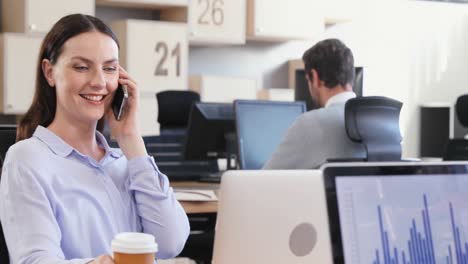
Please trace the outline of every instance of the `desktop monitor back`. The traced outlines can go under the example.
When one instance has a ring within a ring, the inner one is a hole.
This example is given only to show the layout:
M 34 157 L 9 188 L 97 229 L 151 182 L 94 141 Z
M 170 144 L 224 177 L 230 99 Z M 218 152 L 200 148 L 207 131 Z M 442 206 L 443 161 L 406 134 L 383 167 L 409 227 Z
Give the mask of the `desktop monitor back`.
M 305 101 L 307 110 L 308 111 L 319 108 L 321 107 L 312 98 L 309 89 L 304 69 L 298 69 L 295 73 L 295 101 Z M 363 67 L 355 67 L 355 80 L 353 86 L 353 91 L 358 97 L 363 96 Z
M 235 126 L 233 105 L 229 103 L 195 103 L 192 107 L 189 117 L 185 147 L 185 158 L 192 160 L 203 160 L 211 158 L 223 158 L 227 156 L 227 153 L 236 152 L 235 145 Z
M 236 120 L 237 138 L 239 165 L 241 169 L 261 169 L 266 162 L 270 159 L 273 153 L 284 137 L 289 127 L 291 126 L 298 116 L 305 112 L 305 104 L 302 102 L 284 102 L 270 101 L 248 100 L 235 100 L 234 105 Z
M 398 163 L 366 163 L 328 164 L 323 169 L 326 188 L 332 239 L 335 243 L 333 248 L 336 259 L 335 264 L 386 263 L 467 263 L 468 249 L 468 226 L 466 220 L 468 213 L 468 163 L 445 162 L 441 163 L 419 163 L 402 162 Z
M 321 171 L 317 170 L 299 171 L 301 170 L 279 171 L 255 170 L 255 171 L 240 170 L 236 171 L 228 171 L 222 176 L 213 255 L 213 264 L 234 264 L 285 263 L 289 264 L 310 263 L 331 264 L 332 260 L 326 204 L 323 180 Z

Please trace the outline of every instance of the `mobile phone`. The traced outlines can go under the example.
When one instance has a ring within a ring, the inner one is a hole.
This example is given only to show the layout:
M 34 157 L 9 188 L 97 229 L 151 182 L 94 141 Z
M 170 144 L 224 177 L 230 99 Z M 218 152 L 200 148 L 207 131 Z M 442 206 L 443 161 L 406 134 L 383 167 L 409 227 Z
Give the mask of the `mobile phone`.
M 115 93 L 111 106 L 115 117 L 118 121 L 121 119 L 122 115 L 126 102 L 128 98 L 128 94 L 127 87 L 124 85 L 119 84 L 119 85 Z

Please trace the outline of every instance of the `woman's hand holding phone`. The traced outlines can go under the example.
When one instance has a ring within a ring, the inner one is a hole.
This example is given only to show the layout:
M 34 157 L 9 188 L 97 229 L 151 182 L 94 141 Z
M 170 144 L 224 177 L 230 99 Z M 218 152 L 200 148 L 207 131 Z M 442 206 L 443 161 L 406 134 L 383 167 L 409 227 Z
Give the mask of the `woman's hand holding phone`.
M 111 104 L 112 110 L 117 121 L 118 121 L 122 118 L 123 112 L 125 108 L 127 99 L 128 99 L 128 90 L 127 86 L 119 84 L 115 93 Z
M 107 110 L 106 117 L 109 123 L 112 135 L 117 141 L 124 154 L 129 160 L 135 157 L 140 156 L 147 155 L 146 149 L 139 129 L 139 125 L 137 117 L 139 102 L 139 91 L 136 83 L 123 68 L 119 65 L 119 85 L 126 86 L 128 97 L 125 102 L 120 116 L 120 120 L 116 119 L 112 106 Z

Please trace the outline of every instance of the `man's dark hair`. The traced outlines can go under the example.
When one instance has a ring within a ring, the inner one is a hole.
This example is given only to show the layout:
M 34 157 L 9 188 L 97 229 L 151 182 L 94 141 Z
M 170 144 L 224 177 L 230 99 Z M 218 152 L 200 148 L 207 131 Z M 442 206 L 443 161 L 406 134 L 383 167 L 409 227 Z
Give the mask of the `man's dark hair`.
M 332 88 L 338 85 L 344 86 L 347 84 L 353 84 L 355 76 L 354 61 L 352 51 L 341 41 L 337 39 L 327 39 L 319 42 L 305 52 L 303 56 L 303 60 L 305 67 L 305 71 L 311 81 L 313 77 L 311 73 L 311 69 L 316 70 L 319 77 L 324 83 L 327 88 Z

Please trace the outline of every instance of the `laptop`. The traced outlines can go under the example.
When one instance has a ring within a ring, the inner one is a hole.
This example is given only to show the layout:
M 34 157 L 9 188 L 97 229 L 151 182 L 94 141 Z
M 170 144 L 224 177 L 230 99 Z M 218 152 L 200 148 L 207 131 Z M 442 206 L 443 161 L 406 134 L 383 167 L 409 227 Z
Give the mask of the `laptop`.
M 325 264 L 332 264 L 327 213 L 323 179 L 321 170 L 305 170 L 276 171 L 258 170 L 253 171 L 241 170 L 225 172 L 222 177 L 220 191 L 213 257 L 213 264 L 273 264 L 277 263 L 298 264 L 316 263 Z
M 306 107 L 304 102 L 286 102 L 255 100 L 235 100 L 234 105 L 236 120 L 237 138 L 239 165 L 241 169 L 252 170 L 261 169 L 268 160 L 270 159 L 274 152 L 285 136 L 288 129 L 301 114 L 305 112 Z
M 392 263 L 468 263 L 468 163 L 453 162 L 435 163 L 358 163 L 328 164 L 323 167 L 327 198 L 335 264 Z

